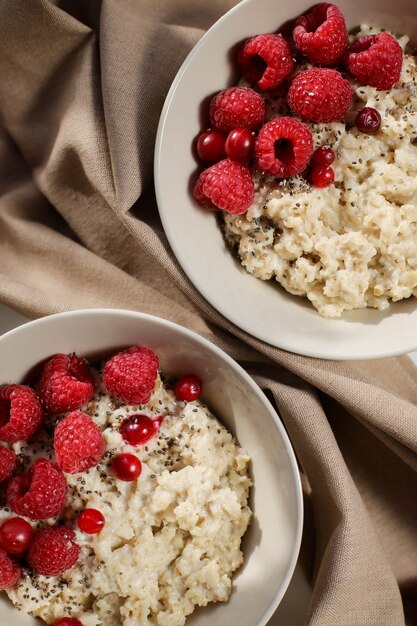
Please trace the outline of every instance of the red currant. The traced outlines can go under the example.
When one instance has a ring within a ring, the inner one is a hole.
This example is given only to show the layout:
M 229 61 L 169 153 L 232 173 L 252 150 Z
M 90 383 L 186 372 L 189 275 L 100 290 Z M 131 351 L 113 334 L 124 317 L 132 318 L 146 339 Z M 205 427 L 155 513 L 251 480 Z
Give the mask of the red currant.
M 311 172 L 311 182 L 314 187 L 322 188 L 330 186 L 334 181 L 334 170 L 330 167 L 314 167 Z
M 4 522 L 0 528 L 0 547 L 9 554 L 21 554 L 28 550 L 34 535 L 34 531 L 30 524 L 25 520 L 19 517 L 13 517 Z
M 78 522 L 78 526 L 81 531 L 87 534 L 96 534 L 100 533 L 103 529 L 105 524 L 105 518 L 102 513 L 98 510 L 91 508 L 87 508 L 79 515 Z
M 335 159 L 335 154 L 333 150 L 329 147 L 320 147 L 315 150 L 312 156 L 312 164 L 315 166 L 328 166 L 332 165 Z
M 250 130 L 242 128 L 238 128 L 229 132 L 225 145 L 226 154 L 230 159 L 246 163 L 250 158 L 253 151 L 255 140 L 254 134 Z
M 215 163 L 225 158 L 225 144 L 226 138 L 221 132 L 210 130 L 200 135 L 197 141 L 197 152 L 200 159 L 205 162 L 210 163 Z
M 120 428 L 120 432 L 124 440 L 128 443 L 134 446 L 146 443 L 150 439 L 151 439 L 158 429 L 159 424 L 145 415 L 133 415 L 123 421 Z
M 357 127 L 360 132 L 368 134 L 373 134 L 377 133 L 380 127 L 381 123 L 381 116 L 379 112 L 375 109 L 371 107 L 365 107 L 357 114 L 355 122 Z
M 186 401 L 190 402 L 196 400 L 200 397 L 202 390 L 202 383 L 196 376 L 192 375 L 188 375 L 180 378 L 176 383 L 174 387 L 174 391 L 177 399 Z
M 83 626 L 82 622 L 77 619 L 73 618 L 65 617 L 57 620 L 54 624 L 54 626 Z
M 141 462 L 135 455 L 128 453 L 123 453 L 115 456 L 113 460 L 112 467 L 113 471 L 117 478 L 124 481 L 129 482 L 136 480 L 140 476 L 142 468 Z

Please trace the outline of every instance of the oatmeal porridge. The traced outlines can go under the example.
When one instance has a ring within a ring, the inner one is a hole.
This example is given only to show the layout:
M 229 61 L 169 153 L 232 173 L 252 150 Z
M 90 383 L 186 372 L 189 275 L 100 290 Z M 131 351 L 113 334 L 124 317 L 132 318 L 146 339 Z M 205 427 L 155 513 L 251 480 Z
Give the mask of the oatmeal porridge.
M 241 45 L 237 57 L 242 76 L 238 86 L 226 89 L 215 95 L 210 104 L 210 128 L 198 138 L 197 151 L 204 168 L 194 188 L 194 197 L 203 207 L 221 210 L 220 221 L 225 241 L 247 272 L 264 281 L 275 280 L 292 295 L 307 297 L 321 315 L 328 318 L 340 317 L 344 311 L 369 307 L 384 310 L 393 302 L 417 295 L 417 82 L 416 59 L 410 51 L 407 36 L 398 36 L 364 24 L 350 36 L 340 9 L 333 4 L 318 4 L 297 19 L 291 37 L 277 33 L 254 35 Z
M 256 173 L 254 201 L 245 215 L 224 215 L 224 229 L 226 240 L 233 248 L 246 270 L 262 280 L 276 279 L 289 293 L 307 297 L 324 317 L 338 317 L 345 310 L 367 307 L 387 309 L 390 300 L 397 301 L 417 294 L 417 90 L 416 62 L 413 56 L 405 54 L 400 83 L 387 93 L 368 86 L 355 85 L 355 101 L 347 123 L 310 124 L 315 146 L 330 145 L 338 157 L 334 161 L 335 185 L 324 189 L 312 187 L 301 175 L 279 182 Z M 365 105 L 377 109 L 382 117 L 381 128 L 376 135 L 363 134 L 353 127 L 355 114 Z M 267 101 L 267 119 L 285 112 L 285 99 Z M 360 31 L 364 35 L 375 31 L 365 26 Z M 405 48 L 408 39 L 404 36 L 399 42 Z
M 100 431 L 104 447 L 100 460 L 81 472 L 65 473 L 68 448 L 57 449 L 58 424 L 55 429 L 55 451 L 51 422 L 47 422 L 30 444 L 19 441 L 11 446 L 24 471 L 39 458 L 60 461 L 68 486 L 65 506 L 56 518 L 43 521 L 28 520 L 35 530 L 58 523 L 75 531 L 74 540 L 80 549 L 79 557 L 71 567 L 58 575 L 45 575 L 23 565 L 18 583 L 5 590 L 16 607 L 53 625 L 64 617 L 77 618 L 82 626 L 182 626 L 196 607 L 228 600 L 232 589 L 232 575 L 243 563 L 241 540 L 251 519 L 248 498 L 251 481 L 248 474 L 249 457 L 206 406 L 188 389 L 189 402 L 181 398 L 187 396 L 187 389 L 182 395 L 157 373 L 152 382 L 152 391 L 146 404 L 129 404 L 105 390 L 96 372 L 95 394 L 77 411 L 69 414 L 64 420 L 80 413 Z M 115 475 L 115 459 L 132 456 L 138 461 L 141 472 L 132 477 Z M 81 530 L 80 515 L 87 510 L 99 511 L 105 522 L 100 532 Z M 11 517 L 10 508 L 4 506 L 0 512 L 0 524 Z

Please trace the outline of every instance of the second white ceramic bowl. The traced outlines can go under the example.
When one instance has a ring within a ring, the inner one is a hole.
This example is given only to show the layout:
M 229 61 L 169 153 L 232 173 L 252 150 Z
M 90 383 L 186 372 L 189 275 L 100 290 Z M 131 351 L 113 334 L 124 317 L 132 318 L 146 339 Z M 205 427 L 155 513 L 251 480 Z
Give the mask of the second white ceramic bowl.
M 220 229 L 212 212 L 201 209 L 193 199 L 190 190 L 190 180 L 198 165 L 192 151 L 193 140 L 207 125 L 207 119 L 202 117 L 202 103 L 215 93 L 237 82 L 231 59 L 235 57 L 236 45 L 252 35 L 277 30 L 286 22 L 305 12 L 314 3 L 308 0 L 281 2 L 274 0 L 244 0 L 215 24 L 195 47 L 181 67 L 166 99 L 159 126 L 155 154 L 155 177 L 158 206 L 167 237 L 180 264 L 196 287 L 214 307 L 237 326 L 265 342 L 300 354 L 322 358 L 341 359 L 360 359 L 381 357 L 417 350 L 417 300 L 413 298 L 393 305 L 385 312 L 369 309 L 347 313 L 340 319 L 332 320 L 321 318 L 306 299 L 290 295 L 274 281 L 264 282 L 248 274 L 226 248 Z M 417 42 L 417 5 L 415 0 L 337 0 L 337 4 L 344 13 L 349 29 L 368 22 L 407 35 Z
M 188 373 L 194 373 L 204 381 L 203 399 L 251 456 L 253 481 L 251 504 L 254 514 L 253 522 L 245 537 L 243 545 L 245 563 L 234 579 L 234 589 L 229 603 L 213 605 L 199 611 L 187 621 L 187 626 L 211 626 L 215 624 L 238 624 L 242 626 L 264 626 L 274 612 L 285 592 L 294 570 L 300 546 L 302 526 L 302 496 L 297 464 L 288 438 L 280 420 L 260 389 L 238 364 L 223 352 L 196 334 L 162 319 L 129 311 L 101 309 L 72 312 L 50 316 L 21 326 L 0 338 L 0 384 L 23 381 L 35 365 L 57 352 L 68 353 L 72 352 L 93 358 L 114 352 L 119 348 L 138 344 L 154 349 L 161 361 L 161 370 L 175 377 Z M 0 624 L 11 626 L 35 626 L 35 620 L 18 612 L 5 601 L 0 603 Z

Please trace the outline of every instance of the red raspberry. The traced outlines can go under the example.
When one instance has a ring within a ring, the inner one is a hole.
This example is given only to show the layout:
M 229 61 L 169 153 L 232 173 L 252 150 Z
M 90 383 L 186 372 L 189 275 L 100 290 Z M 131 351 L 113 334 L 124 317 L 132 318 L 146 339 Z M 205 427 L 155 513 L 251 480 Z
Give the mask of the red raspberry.
M 44 520 L 58 515 L 64 507 L 67 491 L 67 485 L 66 480 L 60 468 L 55 464 L 45 459 L 38 459 L 27 473 L 13 477 L 7 485 L 7 497 L 8 505 L 16 514 L 28 517 L 33 520 Z
M 107 392 L 125 402 L 133 404 L 144 404 L 148 402 L 155 385 L 159 367 L 159 360 L 154 352 L 146 348 L 137 346 L 133 346 L 115 355 L 106 362 L 103 371 L 103 382 Z
M 54 445 L 57 463 L 64 472 L 72 474 L 85 471 L 90 468 L 97 466 L 104 454 L 105 450 L 105 444 L 100 430 L 88 415 L 80 411 L 75 411 L 70 413 L 57 425 L 54 436 Z
M 348 43 L 348 34 L 343 14 L 337 6 L 326 3 L 322 3 L 315 6 L 307 13 L 297 18 L 295 27 L 293 33 L 294 42 L 298 50 L 305 54 L 311 62 L 318 64 L 330 65 L 338 61 L 347 47 Z
M 15 468 L 16 464 L 16 457 L 15 453 L 11 450 L 3 446 L 0 446 L 0 482 L 7 480 L 12 474 Z
M 0 549 L 0 591 L 10 587 L 14 586 L 19 579 L 21 575 L 21 571 L 17 564 L 8 556 L 4 550 Z
M 212 100 L 210 104 L 210 121 L 213 127 L 219 130 L 228 131 L 238 128 L 255 129 L 260 127 L 264 121 L 265 113 L 265 104 L 263 98 L 252 89 L 245 87 L 232 87 L 217 94 Z
M 86 360 L 73 354 L 74 355 L 57 354 L 49 360 L 44 369 L 39 384 L 39 390 L 40 396 L 45 407 L 49 412 L 56 414 L 74 410 L 86 403 L 92 397 L 94 390 L 94 378 Z
M 347 66 L 350 72 L 355 78 L 368 85 L 375 87 L 380 90 L 389 90 L 399 81 L 402 69 L 403 51 L 397 40 L 390 33 L 380 33 L 376 35 L 369 35 L 360 37 L 350 45 L 345 58 Z
M 251 204 L 254 196 L 254 185 L 252 176 L 249 168 L 240 163 L 229 159 L 225 159 L 205 170 L 200 174 L 193 191 L 193 195 L 200 204 L 211 210 L 220 209 L 231 214 L 238 214 L 245 213 Z
M 39 400 L 34 390 L 29 387 L 22 385 L 8 385 L 0 388 L 0 440 L 10 443 L 28 439 L 37 431 L 43 420 L 43 411 Z
M 32 543 L 28 553 L 28 562 L 34 571 L 44 576 L 56 576 L 61 574 L 72 567 L 77 562 L 80 552 L 80 548 L 74 540 L 75 534 L 71 529 L 61 526 L 55 527 L 46 527 L 40 530 L 36 535 Z
M 288 102 L 294 114 L 306 120 L 313 122 L 325 122 L 338 121 L 342 119 L 352 104 L 352 89 L 348 81 L 344 79 L 340 73 L 333 69 L 313 68 L 299 73 L 291 84 L 288 94 Z
M 313 141 L 310 129 L 304 124 L 294 118 L 282 117 L 273 120 L 264 125 L 260 131 L 255 146 L 255 153 L 259 169 L 278 178 L 292 176 L 304 170 L 308 163 L 313 151 Z
M 274 89 L 291 73 L 295 66 L 290 45 L 280 34 L 261 34 L 247 40 L 239 52 L 238 57 L 238 62 L 247 81 L 258 86 L 261 90 L 270 90 Z

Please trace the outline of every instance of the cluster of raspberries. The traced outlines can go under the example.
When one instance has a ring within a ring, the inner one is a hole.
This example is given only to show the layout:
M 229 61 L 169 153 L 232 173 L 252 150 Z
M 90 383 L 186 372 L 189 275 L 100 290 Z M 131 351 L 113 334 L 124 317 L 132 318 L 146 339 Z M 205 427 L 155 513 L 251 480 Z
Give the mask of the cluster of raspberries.
M 300 53 L 312 64 L 323 66 L 337 66 L 361 83 L 383 90 L 389 90 L 399 81 L 403 57 L 402 47 L 392 35 L 385 33 L 360 37 L 350 44 L 344 17 L 339 8 L 332 4 L 322 3 L 296 19 L 292 35 L 295 51 L 281 34 L 262 34 L 248 39 L 238 53 L 238 62 L 244 78 L 253 87 L 235 87 L 222 91 L 213 98 L 210 107 L 210 122 L 212 130 L 205 134 L 205 143 L 217 146 L 214 159 L 210 150 L 197 150 L 203 161 L 215 163 L 200 174 L 194 189 L 194 195 L 200 204 L 210 209 L 220 209 L 232 214 L 245 213 L 253 201 L 254 185 L 248 164 L 251 157 L 259 170 L 273 177 L 282 178 L 303 172 L 309 163 L 314 150 L 312 134 L 308 126 L 301 121 L 324 123 L 342 120 L 352 103 L 352 88 L 340 71 L 329 67 L 314 67 L 296 73 L 295 55 Z M 278 117 L 264 124 L 265 102 L 260 92 L 272 92 L 286 80 L 290 82 L 287 97 L 288 105 L 295 117 Z M 236 141 L 250 131 L 253 136 L 253 150 L 236 150 Z
M 56 354 L 46 363 L 36 387 L 13 384 L 0 387 L 0 441 L 10 446 L 0 444 L 0 482 L 4 483 L 8 507 L 19 516 L 6 521 L 0 528 L 0 589 L 13 586 L 21 576 L 20 565 L 10 556 L 27 552 L 27 562 L 34 571 L 45 576 L 55 576 L 74 566 L 81 552 L 72 529 L 59 525 L 47 525 L 35 533 L 28 520 L 48 520 L 59 515 L 64 508 L 67 495 L 67 481 L 65 475 L 83 472 L 98 465 L 105 453 L 105 444 L 101 431 L 89 416 L 79 409 L 92 398 L 97 384 L 87 361 L 75 355 Z M 130 404 L 144 404 L 149 401 L 158 374 L 159 360 L 152 351 L 142 347 L 132 347 L 113 356 L 104 364 L 103 383 L 107 392 L 118 399 Z M 41 430 L 46 418 L 55 424 L 54 440 L 55 461 L 38 457 L 27 472 L 15 472 L 19 462 L 10 444 L 30 440 Z M 28 540 L 23 550 L 17 550 L 15 542 L 8 540 L 9 551 L 3 541 L 11 527 L 25 534 Z

